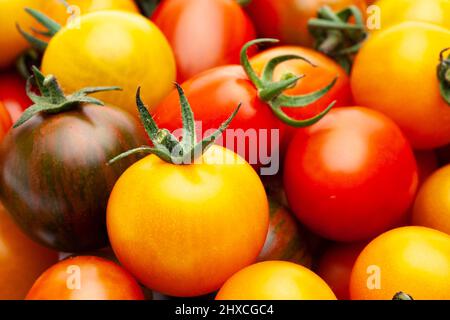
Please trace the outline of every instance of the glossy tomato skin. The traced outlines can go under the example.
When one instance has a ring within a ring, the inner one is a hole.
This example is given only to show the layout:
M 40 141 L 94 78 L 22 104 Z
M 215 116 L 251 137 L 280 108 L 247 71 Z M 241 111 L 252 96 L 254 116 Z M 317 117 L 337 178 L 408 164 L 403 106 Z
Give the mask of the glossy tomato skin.
M 121 264 L 135 276 L 147 287 L 170 296 L 185 297 L 199 296 L 216 291 L 231 275 L 254 262 L 262 248 L 268 231 L 269 213 L 267 197 L 262 184 L 255 171 L 244 160 L 225 148 L 214 145 L 195 164 L 187 165 L 176 165 L 167 163 L 155 156 L 151 155 L 137 162 L 126 171 L 117 182 L 109 199 L 107 217 L 108 232 L 112 247 Z
M 352 271 L 350 283 L 350 294 L 352 300 L 391 300 L 397 292 L 404 292 L 416 300 L 450 300 L 450 294 L 450 246 L 450 235 L 428 228 L 412 226 L 399 228 L 386 232 L 370 242 L 359 256 Z
M 405 22 L 382 31 L 373 35 L 364 45 L 357 56 L 352 71 L 351 82 L 354 98 L 356 103 L 379 111 L 384 113 L 398 124 L 415 149 L 431 149 L 443 146 L 450 142 L 450 108 L 441 95 L 439 88 L 439 83 L 436 70 L 438 65 L 440 52 L 450 44 L 450 30 L 431 24 L 416 22 Z
M 46 245 L 64 252 L 75 252 L 99 248 L 107 244 L 105 220 L 107 199 L 115 182 L 125 169 L 138 159 L 134 156 L 114 165 L 107 165 L 108 161 L 118 154 L 145 143 L 142 130 L 135 120 L 125 112 L 117 108 L 91 105 L 84 105 L 75 110 L 53 115 L 36 115 L 19 127 L 10 131 L 4 142 L 0 151 L 0 196 L 5 206 L 24 231 L 36 240 Z
M 142 86 L 142 96 L 151 109 L 157 104 L 172 90 L 176 75 L 176 68 L 173 53 L 166 39 L 159 29 L 151 21 L 140 15 L 122 11 L 102 11 L 86 14 L 79 19 L 80 28 L 64 27 L 51 39 L 42 59 L 42 73 L 47 74 L 53 74 L 66 92 L 73 92 L 88 86 L 120 86 L 124 91 L 101 93 L 93 95 L 106 103 L 120 107 L 137 117 L 137 110 L 135 101 L 136 89 Z
M 0 140 L 1 142 L 9 130 L 12 125 L 11 117 L 10 117 L 9 113 L 3 103 L 0 100 Z
M 355 262 L 361 252 L 364 248 L 366 244 L 357 243 L 355 244 L 334 244 L 327 248 L 324 254 L 319 258 L 317 269 L 317 273 L 331 288 L 339 300 L 350 300 L 349 288 L 349 284 L 352 270 Z
M 427 179 L 420 189 L 416 198 L 413 211 L 412 224 L 435 229 L 446 233 L 450 235 L 450 165 L 447 165 L 434 173 Z
M 307 237 L 307 232 L 298 223 L 293 215 L 289 212 L 287 208 L 281 205 L 272 199 L 269 199 L 269 212 L 270 218 L 269 225 L 269 229 L 264 246 L 259 255 L 257 261 L 270 261 L 277 260 L 288 261 L 302 265 L 308 268 L 310 268 L 312 264 L 312 258 Z
M 178 82 L 182 82 L 201 72 L 211 68 L 223 65 L 239 63 L 239 56 L 242 46 L 249 41 L 255 39 L 256 35 L 251 21 L 241 7 L 233 0 L 163 0 L 151 18 L 166 36 L 173 49 L 176 58 L 178 74 L 177 78 Z
M 0 300 L 10 300 L 23 299 L 35 281 L 44 270 L 58 261 L 58 253 L 41 246 L 34 242 L 29 238 L 19 229 L 1 203 L 0 205 L 0 242 L 2 246 L 0 252 Z
M 274 116 L 269 106 L 259 98 L 256 88 L 248 78 L 241 66 L 234 65 L 215 68 L 204 72 L 181 84 L 198 122 L 198 135 L 203 136 L 206 131 L 218 128 L 231 115 L 238 105 L 242 103 L 240 110 L 229 126 L 227 131 L 218 139 L 217 143 L 228 147 L 243 157 L 252 165 L 259 167 L 265 159 L 259 155 L 272 155 L 278 152 L 277 148 L 284 135 L 284 124 Z M 173 131 L 182 127 L 178 94 L 175 89 L 154 111 L 153 116 L 159 127 L 166 128 Z M 267 136 L 259 134 L 261 130 L 266 130 L 268 139 L 263 139 Z M 232 134 L 228 139 L 227 134 Z
M 141 289 L 135 279 L 126 271 L 111 261 L 102 258 L 91 256 L 76 256 L 59 262 L 44 272 L 37 280 L 26 296 L 26 300 L 143 300 L 144 296 Z
M 252 0 L 248 6 L 247 10 L 254 23 L 259 35 L 263 37 L 267 37 L 279 39 L 283 44 L 293 44 L 307 46 L 313 46 L 313 39 L 310 35 L 307 26 L 308 20 L 317 16 L 317 12 L 320 7 L 324 5 L 328 5 L 335 10 L 340 10 L 352 5 L 356 5 L 364 13 L 366 9 L 366 5 L 364 0 L 305 0 L 301 1 L 295 0 Z
M 8 111 L 13 122 L 17 121 L 17 120 L 26 108 L 32 104 L 26 93 L 25 87 L 26 85 L 25 81 L 17 73 L 11 72 L 0 73 L 0 100 Z
M 267 261 L 252 265 L 243 269 L 231 277 L 222 287 L 216 296 L 216 300 L 337 300 L 332 291 L 322 279 L 310 270 L 302 266 L 290 262 L 280 261 Z
M 366 108 L 358 107 L 347 107 L 332 110 L 326 117 L 316 124 L 298 132 L 290 144 L 285 161 L 284 184 L 290 206 L 301 222 L 320 235 L 331 240 L 350 242 L 365 240 L 378 235 L 394 225 L 404 218 L 415 194 L 418 182 L 417 167 L 411 147 L 397 126 L 389 119 L 380 113 Z

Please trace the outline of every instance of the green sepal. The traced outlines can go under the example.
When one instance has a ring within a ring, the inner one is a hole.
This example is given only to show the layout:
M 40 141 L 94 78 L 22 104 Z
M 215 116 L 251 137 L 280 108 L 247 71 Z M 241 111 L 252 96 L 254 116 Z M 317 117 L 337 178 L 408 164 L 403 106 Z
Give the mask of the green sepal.
M 70 110 L 75 108 L 81 104 L 89 103 L 99 105 L 103 105 L 103 102 L 95 98 L 87 96 L 88 94 L 116 90 L 122 90 L 118 87 L 91 87 L 82 89 L 70 95 L 66 96 L 59 85 L 57 79 L 52 75 L 44 76 L 37 67 L 31 67 L 34 75 L 27 80 L 26 90 L 29 97 L 34 104 L 25 110 L 13 127 L 17 128 L 38 113 L 55 114 Z M 33 78 L 40 93 L 40 95 L 35 94 L 31 89 L 31 81 Z
M 440 54 L 440 62 L 438 66 L 438 77 L 440 84 L 440 90 L 442 98 L 446 101 L 446 102 L 450 107 L 450 55 L 446 57 L 444 57 L 445 53 L 450 51 L 450 48 L 445 48 L 447 49 L 442 50 Z

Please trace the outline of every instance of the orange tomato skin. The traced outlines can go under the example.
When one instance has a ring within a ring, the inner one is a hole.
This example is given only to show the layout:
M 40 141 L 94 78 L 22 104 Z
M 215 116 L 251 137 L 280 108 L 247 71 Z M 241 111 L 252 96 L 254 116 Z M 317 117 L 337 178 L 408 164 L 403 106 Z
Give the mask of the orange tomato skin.
M 355 262 L 364 247 L 364 245 L 360 243 L 354 244 L 335 244 L 328 248 L 318 262 L 317 273 L 330 287 L 336 295 L 339 300 L 349 300 L 349 285 L 351 273 Z
M 231 277 L 222 287 L 216 296 L 216 300 L 337 300 L 332 291 L 322 279 L 310 270 L 302 266 L 290 262 L 280 261 L 268 261 L 255 264 L 243 269 Z
M 414 206 L 412 220 L 412 224 L 432 228 L 446 233 L 450 235 L 450 164 L 437 171 L 427 179 L 418 193 Z
M 450 30 L 434 25 L 418 22 L 405 22 L 375 34 L 367 41 L 357 56 L 355 61 L 351 78 L 351 82 L 355 103 L 383 112 L 395 121 L 401 127 L 415 149 L 432 149 L 450 143 L 450 108 L 441 95 L 436 71 L 440 52 L 450 44 Z
M 439 231 L 423 227 L 410 226 L 396 229 L 386 232 L 369 243 L 359 256 L 353 269 L 350 282 L 350 294 L 352 300 L 391 300 L 396 293 L 401 291 L 408 294 L 417 300 L 450 300 L 450 236 Z
M 90 256 L 77 256 L 59 262 L 44 272 L 38 279 L 28 293 L 26 297 L 27 300 L 143 300 L 144 297 L 142 291 L 137 282 L 133 279 L 131 275 L 113 262 L 98 257 Z M 79 290 L 75 287 L 71 288 L 69 284 L 76 286 L 78 280 L 75 280 L 79 274 Z
M 202 163 L 187 165 L 175 165 L 167 163 L 153 155 L 146 157 L 129 168 L 116 183 L 109 200 L 107 212 L 107 228 L 113 250 L 121 263 L 146 286 L 154 290 L 168 295 L 184 297 L 203 295 L 217 290 L 232 274 L 254 262 L 263 246 L 268 230 L 268 201 L 261 181 L 251 166 L 231 151 L 218 146 L 213 146 L 201 157 Z
M 58 253 L 37 244 L 27 237 L 22 232 L 15 224 L 2 205 L 0 203 L 0 242 L 1 246 L 0 255 L 0 300 L 8 300 L 23 299 L 33 283 L 44 270 L 58 261 Z
M 107 10 L 118 10 L 139 13 L 139 10 L 136 4 L 131 0 L 67 0 L 66 2 L 71 6 L 77 7 L 79 11 L 73 12 L 75 13 L 68 12 L 68 10 L 60 0 L 45 0 L 41 11 L 61 25 L 66 25 L 70 18 L 71 14 L 78 14 L 82 15 L 91 12 Z

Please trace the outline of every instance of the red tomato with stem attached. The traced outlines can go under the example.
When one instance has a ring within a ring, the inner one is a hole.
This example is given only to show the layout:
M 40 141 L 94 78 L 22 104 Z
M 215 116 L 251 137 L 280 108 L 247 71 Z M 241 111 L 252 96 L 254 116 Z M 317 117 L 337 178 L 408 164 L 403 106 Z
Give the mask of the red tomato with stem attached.
M 177 78 L 180 83 L 201 72 L 214 67 L 239 62 L 239 53 L 242 46 L 247 42 L 254 39 L 256 35 L 252 23 L 244 11 L 235 0 L 165 0 L 158 7 L 151 18 L 166 36 L 174 51 L 176 59 L 178 74 Z
M 25 81 L 17 74 L 13 72 L 7 72 L 3 73 L 0 73 L 0 102 L 2 102 L 5 107 L 10 115 L 13 122 L 17 120 L 25 109 L 32 104 L 31 100 L 27 96 L 25 88 Z
M 284 172 L 284 185 L 290 206 L 301 222 L 320 235 L 331 240 L 350 242 L 366 240 L 376 236 L 394 226 L 404 219 L 415 195 L 418 183 L 418 172 L 413 152 L 408 142 L 394 122 L 379 112 L 360 107 L 347 107 L 332 110 L 327 116 L 315 125 L 299 131 L 293 139 L 287 151 Z

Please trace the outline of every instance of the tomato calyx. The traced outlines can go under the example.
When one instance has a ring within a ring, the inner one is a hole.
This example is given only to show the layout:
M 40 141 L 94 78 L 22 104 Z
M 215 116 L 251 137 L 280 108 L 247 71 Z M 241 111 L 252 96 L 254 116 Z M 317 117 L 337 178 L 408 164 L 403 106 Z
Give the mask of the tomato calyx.
M 142 154 L 152 154 L 169 163 L 178 165 L 193 164 L 197 158 L 201 157 L 206 150 L 213 144 L 228 127 L 240 109 L 241 105 L 240 103 L 228 119 L 212 134 L 199 142 L 197 141 L 195 121 L 194 115 L 191 107 L 180 85 L 175 84 L 180 100 L 183 128 L 181 141 L 167 129 L 160 129 L 152 117 L 142 100 L 140 94 L 140 88 L 138 88 L 136 96 L 136 101 L 141 121 L 154 147 L 144 146 L 133 149 L 119 155 L 108 162 L 110 164 L 129 156 L 137 153 Z
M 88 103 L 103 106 L 103 102 L 95 98 L 87 96 L 90 94 L 107 91 L 120 90 L 122 89 L 118 87 L 90 87 L 84 88 L 70 95 L 65 95 L 58 83 L 57 79 L 52 75 L 44 76 L 37 67 L 32 67 L 34 75 L 28 79 L 26 88 L 27 94 L 34 104 L 26 109 L 22 115 L 14 125 L 13 127 L 16 128 L 20 126 L 38 113 L 55 114 L 71 110 L 77 107 L 81 104 L 86 104 Z M 33 78 L 41 94 L 41 95 L 35 94 L 31 89 L 31 81 Z
M 311 34 L 315 39 L 315 49 L 331 57 L 336 61 L 349 73 L 351 68 L 354 55 L 358 52 L 362 44 L 366 39 L 368 35 L 361 11 L 355 6 L 350 6 L 338 12 L 334 12 L 329 6 L 324 6 L 319 9 L 317 18 L 310 19 L 308 23 L 308 27 Z M 354 17 L 354 23 L 349 20 Z
M 25 11 L 30 15 L 45 28 L 45 31 L 38 30 L 32 27 L 33 32 L 49 39 L 53 37 L 61 28 L 61 25 L 47 16 L 41 12 L 37 10 L 29 8 L 25 8 Z M 18 30 L 25 39 L 30 43 L 32 47 L 40 52 L 44 52 L 48 45 L 48 42 L 41 39 L 25 31 L 17 24 L 16 26 Z
M 325 116 L 331 109 L 336 102 L 331 103 L 326 109 L 314 117 L 304 120 L 299 120 L 292 118 L 285 113 L 281 108 L 304 108 L 323 97 L 336 83 L 337 77 L 329 84 L 325 87 L 310 94 L 290 96 L 283 94 L 284 91 L 293 87 L 305 75 L 295 75 L 291 73 L 284 74 L 279 82 L 273 82 L 273 76 L 275 68 L 281 63 L 291 60 L 302 60 L 315 67 L 315 65 L 305 58 L 298 55 L 283 55 L 275 57 L 268 62 L 263 70 L 260 78 L 250 64 L 247 51 L 250 47 L 257 44 L 266 43 L 276 43 L 280 41 L 268 38 L 266 39 L 259 39 L 253 40 L 244 45 L 241 51 L 241 64 L 247 75 L 258 91 L 258 97 L 269 105 L 275 116 L 288 125 L 299 128 L 309 126 L 317 122 Z
M 412 296 L 401 291 L 397 293 L 396 293 L 393 298 L 392 300 L 414 300 Z
M 444 58 L 445 53 L 450 52 L 450 48 L 445 48 L 447 49 L 442 50 L 440 54 L 440 62 L 438 66 L 438 78 L 440 82 L 440 91 L 443 98 L 447 103 L 450 107 L 450 55 L 445 58 L 445 56 Z

